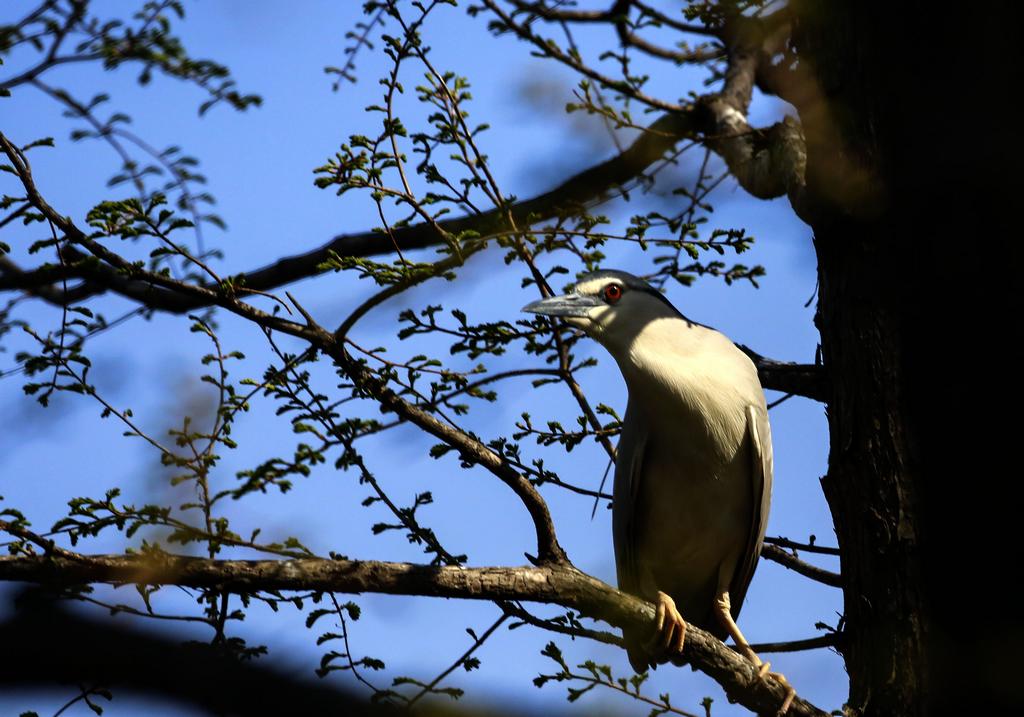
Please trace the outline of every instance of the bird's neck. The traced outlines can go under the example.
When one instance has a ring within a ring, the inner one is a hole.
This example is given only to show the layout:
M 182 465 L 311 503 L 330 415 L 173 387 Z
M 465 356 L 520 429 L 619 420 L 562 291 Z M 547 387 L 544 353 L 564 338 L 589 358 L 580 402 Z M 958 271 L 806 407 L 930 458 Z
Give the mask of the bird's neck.
M 674 394 L 687 391 L 694 380 L 700 380 L 703 361 L 711 359 L 708 355 L 713 336 L 720 336 L 715 331 L 678 317 L 666 317 L 647 322 L 634 334 L 608 348 L 615 358 L 628 385 L 643 392 L 654 389 L 659 395 Z
M 723 445 L 732 444 L 742 436 L 745 406 L 761 395 L 756 375 L 745 356 L 725 337 L 717 331 L 677 318 L 649 322 L 623 350 L 612 351 L 629 389 L 631 407 L 644 412 L 643 419 L 653 433 L 663 432 L 665 440 L 679 440 L 683 435 L 716 434 Z

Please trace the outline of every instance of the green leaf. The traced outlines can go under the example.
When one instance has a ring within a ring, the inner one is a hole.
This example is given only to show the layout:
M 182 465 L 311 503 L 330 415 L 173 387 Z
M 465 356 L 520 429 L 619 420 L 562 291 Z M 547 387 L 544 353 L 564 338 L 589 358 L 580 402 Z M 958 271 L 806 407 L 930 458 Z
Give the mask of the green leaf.
M 307 628 L 311 628 L 318 619 L 326 615 L 331 614 L 335 611 L 327 609 L 318 609 L 313 611 L 308 615 L 305 623 Z

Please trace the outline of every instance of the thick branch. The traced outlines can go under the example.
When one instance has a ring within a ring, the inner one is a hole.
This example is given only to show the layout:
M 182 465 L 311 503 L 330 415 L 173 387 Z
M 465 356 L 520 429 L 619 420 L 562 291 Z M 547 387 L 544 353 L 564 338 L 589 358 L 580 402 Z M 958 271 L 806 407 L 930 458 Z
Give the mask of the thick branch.
M 824 368 L 819 365 L 784 362 L 764 357 L 745 345 L 736 344 L 751 359 L 757 368 L 760 381 L 764 388 L 805 397 L 824 402 L 828 400 L 826 378 Z
M 764 130 L 751 128 L 746 118 L 760 66 L 767 66 L 788 35 L 789 13 L 784 9 L 763 18 L 734 15 L 713 31 L 726 45 L 728 57 L 724 85 L 719 93 L 702 96 L 695 105 L 704 117 L 699 123 L 707 145 L 723 158 L 740 185 L 753 196 L 765 199 L 788 195 L 794 198 L 802 194 L 806 161 L 805 143 L 799 124 L 789 118 Z M 609 88 L 654 107 L 690 114 L 692 107 L 670 106 L 644 94 L 627 83 L 602 74 L 573 54 L 565 53 L 556 45 L 533 33 L 528 23 L 517 23 L 490 0 L 484 4 L 495 13 L 505 27 L 539 48 L 540 52 Z M 633 1 L 617 0 L 606 12 L 584 13 L 586 21 L 614 24 L 621 42 L 653 55 L 675 61 L 698 61 L 716 56 L 682 55 L 647 42 L 630 32 L 628 17 Z M 525 12 L 551 20 L 557 20 L 560 11 L 538 3 L 529 3 L 513 0 L 513 5 Z M 641 7 L 648 15 L 651 8 Z M 568 20 L 581 20 L 585 18 L 564 18 Z
M 289 665 L 270 666 L 266 660 L 240 661 L 235 656 L 210 646 L 157 636 L 110 620 L 90 620 L 73 613 L 47 597 L 27 591 L 16 598 L 17 611 L 0 625 L 0 644 L 12 649 L 0 649 L 0 691 L 45 686 L 90 684 L 143 693 L 202 709 L 204 714 L 256 716 L 294 714 L 297 705 L 302 705 L 302 714 L 393 715 L 394 711 L 384 706 L 367 704 L 365 700 L 336 687 L 330 680 L 315 681 L 298 677 Z M 453 709 L 440 714 L 467 714 Z
M 741 186 L 753 196 L 764 199 L 773 198 L 802 191 L 806 164 L 806 148 L 800 124 L 789 117 L 766 129 L 751 128 L 746 118 L 760 66 L 766 63 L 772 52 L 766 47 L 778 43 L 774 22 L 739 18 L 727 26 L 728 62 L 723 89 L 719 94 L 705 98 L 704 105 L 709 113 L 708 146 L 722 157 Z
M 63 550 L 60 554 L 0 558 L 0 579 L 63 585 L 91 583 L 173 585 L 247 593 L 266 590 L 331 591 L 345 593 L 377 593 L 489 600 L 517 600 L 557 604 L 620 627 L 652 631 L 655 611 L 651 604 L 621 592 L 567 565 L 467 568 L 364 561 L 308 559 L 298 560 L 216 560 L 174 556 L 144 557 L 125 555 L 70 556 Z M 755 666 L 709 634 L 693 625 L 687 631 L 686 655 L 690 663 L 719 682 L 731 697 L 758 714 L 774 714 L 785 698 L 786 689 L 773 678 L 759 679 Z M 789 715 L 822 717 L 826 714 L 798 697 L 791 707 Z
M 63 285 L 51 283 L 67 278 L 74 278 L 78 275 L 73 268 L 68 266 L 48 265 L 42 266 L 30 271 L 24 271 L 7 256 L 0 256 L 0 290 L 9 289 L 20 289 L 49 303 L 59 306 L 69 305 L 83 300 L 97 293 L 86 283 L 79 284 L 64 291 Z

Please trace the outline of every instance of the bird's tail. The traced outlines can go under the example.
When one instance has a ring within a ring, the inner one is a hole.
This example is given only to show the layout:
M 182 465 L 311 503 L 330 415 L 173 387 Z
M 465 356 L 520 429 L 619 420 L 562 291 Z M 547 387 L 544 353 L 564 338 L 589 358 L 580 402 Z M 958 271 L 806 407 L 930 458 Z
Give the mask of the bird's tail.
M 657 668 L 657 664 L 653 662 L 649 647 L 641 634 L 634 631 L 623 629 L 623 636 L 628 658 L 631 666 L 636 673 L 642 673 L 646 671 L 651 667 Z
M 658 665 L 670 662 L 677 667 L 686 664 L 686 658 L 682 656 L 667 658 L 663 657 L 659 659 L 651 653 L 651 645 L 633 632 L 624 630 L 623 637 L 629 662 L 633 670 L 639 674 L 651 669 L 657 669 Z

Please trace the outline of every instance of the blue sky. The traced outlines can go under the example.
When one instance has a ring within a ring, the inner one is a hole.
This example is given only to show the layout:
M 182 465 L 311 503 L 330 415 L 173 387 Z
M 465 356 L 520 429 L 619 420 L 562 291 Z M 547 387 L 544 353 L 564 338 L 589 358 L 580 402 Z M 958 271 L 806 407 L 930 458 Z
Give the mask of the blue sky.
M 221 106 L 199 119 L 199 91 L 161 78 L 140 89 L 131 68 L 105 73 L 99 67 L 59 67 L 46 80 L 83 98 L 105 91 L 113 98 L 107 107 L 132 114 L 134 131 L 159 148 L 175 143 L 199 159 L 228 230 L 206 230 L 207 241 L 226 254 L 218 269 L 232 274 L 319 245 L 334 234 L 360 231 L 379 224 L 372 201 L 351 193 L 342 198 L 312 186 L 313 172 L 351 134 L 377 132 L 379 117 L 363 112 L 383 91 L 375 80 L 388 68 L 380 53 L 362 52 L 357 61 L 359 82 L 334 93 L 322 67 L 343 63 L 344 34 L 362 17 L 358 2 L 186 3 L 188 18 L 178 29 L 194 56 L 214 58 L 229 65 L 243 90 L 262 94 L 265 106 L 240 115 Z M 461 9 L 442 8 L 426 29 L 434 65 L 469 77 L 473 88 L 472 117 L 493 127 L 480 140 L 504 193 L 525 197 L 546 190 L 568 175 L 614 153 L 597 128 L 561 113 L 575 80 L 559 66 L 530 57 L 526 47 L 509 38 L 495 38 Z M 0 379 L 0 398 L 8 408 L 8 427 L 0 436 L 0 493 L 43 530 L 65 513 L 67 499 L 120 486 L 127 502 L 169 498 L 155 453 L 111 420 L 99 421 L 99 407 L 82 397 L 62 397 L 47 411 L 22 394 L 19 377 Z M 759 288 L 707 278 L 688 288 L 670 284 L 668 297 L 685 313 L 778 360 L 812 361 L 817 338 L 812 324 L 815 271 L 809 229 L 795 218 L 785 201 L 757 202 L 728 182 L 716 191 L 711 227 L 743 227 L 759 241 L 743 261 L 768 268 Z M 428 487 L 437 501 L 422 514 L 448 547 L 469 554 L 471 564 L 520 564 L 532 545 L 528 517 L 507 489 L 481 470 L 461 471 L 454 459 L 431 460 L 425 452 L 434 440 L 402 427 L 362 446 L 370 468 L 391 493 L 406 502 Z M 202 408 L 209 400 L 199 359 L 209 348 L 179 317 L 157 316 L 151 322 L 135 319 L 95 340 L 89 351 L 99 392 L 120 407 L 131 407 L 144 428 L 159 434 L 189 406 Z M 254 498 L 228 507 L 237 532 L 262 524 L 264 537 L 300 536 L 316 552 L 392 560 L 419 560 L 421 554 L 396 533 L 373 537 L 368 528 L 384 514 L 358 505 L 366 493 L 354 476 L 327 468 L 300 482 L 289 495 Z M 396 674 L 430 680 L 468 647 L 467 626 L 482 631 L 498 614 L 494 605 L 369 595 L 357 598 L 364 616 L 353 628 L 353 652 L 382 658 L 388 668 L 373 678 L 385 687 Z M 117 157 L 102 142 L 69 142 L 70 124 L 52 101 L 29 87 L 0 102 L 0 128 L 18 143 L 53 135 L 59 147 L 31 152 L 37 183 L 53 205 L 80 221 L 93 203 L 129 191 L 104 187 L 118 167 Z M 823 406 L 795 398 L 772 410 L 776 487 L 768 534 L 835 544 L 818 478 L 826 470 L 827 436 Z M 647 714 L 641 705 L 595 692 L 570 707 L 561 686 L 533 687 L 530 680 L 553 665 L 538 653 L 551 636 L 522 628 L 500 632 L 480 651 L 481 671 L 451 678 L 475 702 L 512 700 L 527 709 Z M 471 321 L 518 319 L 520 307 L 534 298 L 493 250 L 472 258 L 455 284 L 429 284 L 374 312 L 354 332 L 361 345 L 389 345 L 394 356 L 411 356 L 416 350 L 393 339 L 399 310 L 429 301 L 466 308 Z M 753 642 L 813 637 L 815 621 L 835 624 L 842 605 L 839 591 L 809 582 L 762 560 L 739 624 Z M 614 583 L 609 511 L 591 520 L 589 500 L 552 489 L 546 493 L 564 545 L 579 568 Z M 322 654 L 301 613 L 253 610 L 236 630 L 251 642 L 269 645 L 270 657 L 309 674 Z M 256 406 L 235 428 L 241 449 L 226 456 L 215 479 L 228 487 L 237 472 L 294 445 L 288 424 L 265 402 Z M 556 388 L 540 394 L 509 384 L 497 403 L 475 411 L 469 424 L 483 436 L 510 435 L 521 412 L 571 422 L 576 410 Z M 847 682 L 839 656 L 820 652 L 770 657 L 804 696 L 828 710 L 842 706 Z M 373 288 L 346 275 L 326 275 L 288 288 L 325 325 L 335 324 Z M 692 671 L 661 668 L 647 685 L 649 694 L 670 691 L 675 704 L 696 711 L 705 694 L 716 698 L 713 715 L 742 714 L 711 681 Z M 593 401 L 624 409 L 626 393 L 613 363 L 592 343 L 578 349 L 600 361 L 581 378 Z M 235 368 L 236 376 L 259 376 L 270 358 L 260 332 L 224 315 L 221 338 L 250 357 Z M 599 446 L 584 444 L 567 457 L 548 459 L 577 483 L 596 487 L 606 464 Z M 0 695 L 0 713 L 31 709 L 51 715 L 71 693 L 26 692 Z M 598 645 L 558 639 L 571 664 L 591 658 L 612 664 L 617 674 L 629 674 L 624 654 Z M 108 715 L 192 713 L 116 695 Z M 652 78 L 652 93 L 672 96 L 694 79 L 663 66 Z M 608 268 L 641 269 L 648 258 L 633 246 L 609 248 Z M 26 303 L 20 315 L 41 328 L 57 326 L 60 314 L 47 306 Z M 753 125 L 769 123 L 786 110 L 777 102 L 757 97 L 751 116 Z M 616 224 L 660 200 L 638 198 L 606 209 Z M 40 237 L 38 226 L 3 236 L 26 266 L 25 246 Z M 107 296 L 91 304 L 111 319 L 132 308 L 126 301 Z M 79 545 L 90 552 L 121 551 L 125 544 L 114 534 Z M 15 336 L 0 355 L 0 371 L 12 367 L 20 339 Z M 6 3 L 0 21 L 20 16 L 28 2 Z M 581 32 L 576 39 L 587 49 L 608 38 Z M 189 604 L 167 590 L 165 610 Z M 0 613 L 9 609 L 1 586 Z M 17 56 L 2 74 L 17 71 Z M 98 3 L 115 11 L 124 4 Z

